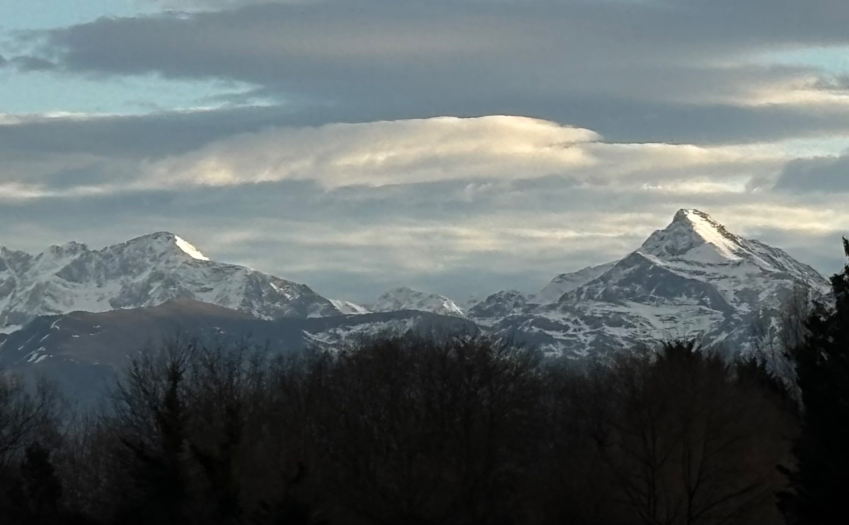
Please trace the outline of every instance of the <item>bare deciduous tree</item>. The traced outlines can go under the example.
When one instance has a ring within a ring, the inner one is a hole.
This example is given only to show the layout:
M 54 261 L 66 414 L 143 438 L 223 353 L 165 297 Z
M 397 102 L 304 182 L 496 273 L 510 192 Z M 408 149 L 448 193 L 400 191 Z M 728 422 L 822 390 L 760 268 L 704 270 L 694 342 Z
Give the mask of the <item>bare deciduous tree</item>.
M 690 343 L 669 344 L 655 357 L 623 357 L 611 369 L 600 372 L 605 377 L 596 384 L 606 390 L 591 392 L 598 399 L 584 416 L 595 421 L 593 432 L 598 448 L 617 480 L 622 492 L 643 524 L 657 525 L 733 524 L 746 522 L 763 510 L 774 520 L 771 498 L 778 486 L 774 468 L 787 446 L 771 446 L 767 434 L 786 435 L 783 413 L 774 402 L 739 384 L 731 367 L 718 357 L 701 353 Z

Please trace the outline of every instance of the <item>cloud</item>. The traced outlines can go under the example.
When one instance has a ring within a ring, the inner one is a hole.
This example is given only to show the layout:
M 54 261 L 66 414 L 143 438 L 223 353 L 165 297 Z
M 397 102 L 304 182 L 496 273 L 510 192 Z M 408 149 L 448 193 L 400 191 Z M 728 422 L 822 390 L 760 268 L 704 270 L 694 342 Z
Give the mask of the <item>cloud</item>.
M 756 57 L 773 46 L 794 47 L 839 44 L 848 41 L 839 17 L 847 8 L 826 0 L 815 1 L 824 11 L 766 4 L 759 0 L 743 2 L 645 2 L 545 0 L 509 1 L 328 0 L 319 2 L 252 4 L 231 10 L 125 18 L 103 18 L 90 23 L 30 34 L 38 56 L 55 61 L 68 73 L 121 75 L 158 74 L 168 78 L 230 79 L 250 83 L 284 99 L 300 103 L 365 104 L 372 106 L 413 108 L 420 113 L 459 115 L 452 102 L 480 98 L 490 102 L 479 114 L 501 113 L 514 100 L 598 96 L 635 99 L 650 103 L 761 105 L 777 103 L 808 106 L 832 102 L 818 97 L 819 71 L 812 67 L 764 65 Z M 813 17 L 811 12 L 831 12 L 831 17 Z
M 593 164 L 584 147 L 601 138 L 591 131 L 523 117 L 492 116 L 472 119 L 442 118 L 360 124 L 332 124 L 316 128 L 284 128 L 237 136 L 213 143 L 195 152 L 146 165 L 147 176 L 156 184 L 230 185 L 285 180 L 311 180 L 326 188 L 359 185 L 379 186 L 393 184 L 411 184 L 463 178 L 473 179 L 533 178 Z
M 510 187 L 521 180 L 534 199 L 546 199 L 552 186 L 574 192 L 601 191 L 611 197 L 618 192 L 672 196 L 745 194 L 771 180 L 789 159 L 780 146 L 767 144 L 744 146 L 701 146 L 686 144 L 608 142 L 594 131 L 543 120 L 516 116 L 489 116 L 476 118 L 449 117 L 301 127 L 274 127 L 250 133 L 237 133 L 192 147 L 188 142 L 175 151 L 160 146 L 124 151 L 112 144 L 104 149 L 70 148 L 61 140 L 52 151 L 16 149 L 12 139 L 0 168 L 0 182 L 17 185 L 18 190 L 6 192 L 5 199 L 76 197 L 82 195 L 135 193 L 154 190 L 181 191 L 209 187 L 225 188 L 283 182 L 304 184 L 328 195 L 350 187 L 344 194 L 359 201 L 373 199 L 377 188 L 383 188 L 380 199 L 390 199 L 394 187 L 428 188 L 441 184 L 452 184 L 451 195 L 468 209 L 478 200 L 488 201 L 498 194 L 519 201 L 527 197 Z M 67 135 L 66 121 L 110 125 L 111 117 L 84 119 L 73 115 L 0 126 L 0 134 L 23 127 L 59 125 L 55 139 Z M 24 138 L 9 132 L 8 138 Z M 91 145 L 91 136 L 82 144 Z
M 11 66 L 22 72 L 42 72 L 55 70 L 57 66 L 56 64 L 47 59 L 35 56 L 17 56 L 7 60 L 0 61 L 0 66 Z
M 168 140 L 150 133 L 149 126 L 130 132 L 119 125 L 121 118 L 70 115 L 51 117 L 23 117 L 0 128 L 0 183 L 8 185 L 0 198 L 6 202 L 137 194 L 158 191 L 182 193 L 207 188 L 232 188 L 287 183 L 310 188 L 310 200 L 335 194 L 337 212 L 362 213 L 357 207 L 379 201 L 376 212 L 387 210 L 387 201 L 400 203 L 391 213 L 399 217 L 410 216 L 420 203 L 424 219 L 436 204 L 429 196 L 435 191 L 441 206 L 453 206 L 469 214 L 488 213 L 490 208 L 558 209 L 571 194 L 613 203 L 617 194 L 628 195 L 675 197 L 745 194 L 755 181 L 771 180 L 787 159 L 781 149 L 770 145 L 738 146 L 703 146 L 655 143 L 621 143 L 606 141 L 594 131 L 526 117 L 494 116 L 464 119 L 453 117 L 314 126 L 273 127 L 247 133 L 230 133 L 210 141 L 198 141 L 191 134 L 193 119 L 176 127 L 158 125 L 164 137 L 180 137 L 175 131 L 185 128 L 188 141 Z M 116 130 L 126 134 L 116 144 Z M 581 205 L 569 198 L 569 207 Z M 305 212 L 302 206 L 289 208 Z
M 14 162 L 6 171 L 13 180 L 81 191 L 127 192 L 161 188 L 182 188 L 204 186 L 232 186 L 283 181 L 305 181 L 327 190 L 353 186 L 375 187 L 397 185 L 431 184 L 444 181 L 487 182 L 526 180 L 555 176 L 573 185 L 604 187 L 616 186 L 677 193 L 743 192 L 753 179 L 761 179 L 775 172 L 787 159 L 780 149 L 769 145 L 737 146 L 701 146 L 681 144 L 606 142 L 594 131 L 531 118 L 514 116 L 489 116 L 476 118 L 447 117 L 352 124 L 331 124 L 315 127 L 284 127 L 228 136 L 182 153 L 139 158 L 104 158 L 102 154 L 66 153 L 36 161 L 26 154 L 20 164 L 29 166 L 25 179 L 15 178 Z
M 821 157 L 795 160 L 787 164 L 777 180 L 775 187 L 779 190 L 799 192 L 849 192 L 849 156 L 839 156 Z
M 163 81 L 234 81 L 251 89 L 231 97 L 233 101 L 261 98 L 278 106 L 202 115 L 154 115 L 132 121 L 118 119 L 86 127 L 116 131 L 86 148 L 104 148 L 123 140 L 131 127 L 139 131 L 136 140 L 123 142 L 121 148 L 189 149 L 234 133 L 255 132 L 269 126 L 319 126 L 336 122 L 355 123 L 448 116 L 469 117 L 498 114 L 525 115 L 594 130 L 611 141 L 722 144 L 820 136 L 849 131 L 849 91 L 836 73 L 824 70 L 821 64 L 765 59 L 776 50 L 804 50 L 846 44 L 847 38 L 840 21 L 847 7 L 829 0 L 816 0 L 805 9 L 764 0 L 647 2 L 548 0 L 433 0 L 336 0 L 256 3 L 212 1 L 171 2 L 170 7 L 194 9 L 189 13 L 164 13 L 100 19 L 63 28 L 25 33 L 17 42 L 16 57 L 55 65 L 52 74 L 115 79 L 152 75 Z M 28 150 L 38 146 L 36 141 L 24 145 Z M 157 130 L 141 136 L 143 127 Z M 81 144 L 85 135 L 69 140 Z
M 600 72 L 612 68 L 707 63 L 733 70 L 734 60 L 780 45 L 785 48 L 845 43 L 847 39 L 841 19 L 849 10 L 841 2 L 814 0 L 801 9 L 791 2 L 778 5 L 766 0 L 729 1 L 625 2 L 605 0 L 590 3 L 567 0 L 492 1 L 436 0 L 331 0 L 314 2 L 266 3 L 230 11 L 123 18 L 106 18 L 85 24 L 39 33 L 45 40 L 46 52 L 58 53 L 70 67 L 114 72 L 152 70 L 175 75 L 235 75 L 268 80 L 286 78 L 291 72 L 274 68 L 258 71 L 262 65 L 305 65 L 300 60 L 316 61 L 315 68 L 346 66 L 341 60 L 354 61 L 356 66 L 391 66 L 394 61 L 418 58 L 434 68 L 431 58 L 441 58 L 446 69 L 471 58 L 489 67 L 495 61 L 511 70 L 557 63 Z M 560 80 L 560 71 L 550 71 L 543 79 Z
M 223 9 L 231 9 L 246 6 L 246 5 L 279 3 L 282 4 L 301 4 L 315 0 L 138 0 L 144 3 L 151 4 L 166 10 L 190 11 L 197 10 L 203 11 Z

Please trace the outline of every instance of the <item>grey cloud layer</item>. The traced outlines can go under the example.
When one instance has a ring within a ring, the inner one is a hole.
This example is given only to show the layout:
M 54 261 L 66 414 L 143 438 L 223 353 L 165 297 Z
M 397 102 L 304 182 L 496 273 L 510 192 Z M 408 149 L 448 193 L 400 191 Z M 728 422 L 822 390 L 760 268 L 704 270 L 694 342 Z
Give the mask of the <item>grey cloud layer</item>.
M 268 83 L 293 80 L 294 73 L 321 76 L 323 71 L 368 68 L 376 74 L 398 62 L 418 58 L 420 63 L 405 65 L 449 72 L 459 63 L 478 64 L 491 75 L 500 75 L 489 66 L 500 65 L 512 72 L 543 65 L 582 66 L 589 71 L 636 65 L 690 64 L 747 52 L 773 50 L 773 46 L 846 44 L 845 24 L 849 10 L 843 1 L 776 2 L 765 0 L 742 0 L 646 2 L 546 0 L 513 1 L 415 0 L 342 0 L 334 1 L 255 5 L 235 10 L 180 16 L 163 15 L 138 18 L 108 19 L 44 33 L 46 52 L 58 55 L 69 68 L 110 72 L 156 71 L 175 76 L 228 76 Z M 557 71 L 539 78 L 557 82 Z M 277 69 L 284 64 L 295 71 Z M 516 58 L 531 59 L 520 64 Z
M 839 157 L 820 157 L 808 159 L 800 159 L 789 163 L 784 169 L 776 184 L 776 189 L 800 192 L 849 192 L 849 156 L 841 156 Z
M 768 68 L 740 63 L 749 56 L 778 44 L 814 45 L 847 43 L 844 24 L 846 9 L 842 4 L 818 0 L 799 8 L 795 2 L 783 2 L 779 7 L 755 1 L 616 2 L 532 1 L 428 1 L 349 0 L 287 4 L 254 5 L 234 10 L 195 13 L 189 16 L 165 15 L 105 20 L 31 35 L 41 42 L 41 60 L 52 60 L 67 71 L 124 75 L 153 72 L 176 78 L 232 78 L 267 87 L 278 93 L 336 101 L 368 101 L 436 109 L 465 92 L 492 99 L 495 104 L 531 96 L 625 95 L 651 101 L 703 102 L 744 96 L 752 89 L 775 82 L 793 82 L 810 73 L 796 68 Z
M 281 3 L 295 4 L 308 2 L 316 0 L 139 0 L 167 10 L 205 10 L 230 9 L 247 5 L 258 4 Z
M 317 125 L 333 122 L 360 122 L 441 116 L 525 115 L 587 127 L 618 141 L 732 142 L 849 132 L 849 105 L 816 100 L 844 87 L 814 67 L 771 65 L 758 60 L 764 52 L 808 46 L 849 44 L 846 3 L 829 0 L 778 3 L 766 0 L 595 1 L 551 0 L 329 0 L 325 1 L 243 5 L 251 2 L 195 2 L 195 6 L 224 10 L 97 20 L 86 24 L 29 34 L 26 39 L 35 56 L 7 56 L 8 66 L 40 65 L 67 74 L 124 76 L 153 73 L 167 78 L 228 79 L 254 84 L 256 95 L 281 101 L 272 124 Z M 245 114 L 245 128 L 256 118 Z
M 289 106 L 225 108 L 213 111 L 165 112 L 134 116 L 116 116 L 91 119 L 61 119 L 18 118 L 24 122 L 17 126 L 0 126 L 0 152 L 7 157 L 17 152 L 49 153 L 55 151 L 144 156 L 156 156 L 189 151 L 209 142 L 240 133 L 260 131 L 272 126 L 317 126 L 337 122 L 364 122 L 434 117 L 445 115 L 468 117 L 488 114 L 486 108 L 499 107 L 501 114 L 524 115 L 562 122 L 594 130 L 614 142 L 734 143 L 754 141 L 766 141 L 849 133 L 849 106 L 828 106 L 819 108 L 770 105 L 755 107 L 742 107 L 725 104 L 698 105 L 655 103 L 599 96 L 561 97 L 533 97 L 497 104 L 483 96 L 470 96 L 466 99 L 444 101 L 444 112 L 422 111 L 415 108 L 388 104 L 359 104 L 301 108 Z

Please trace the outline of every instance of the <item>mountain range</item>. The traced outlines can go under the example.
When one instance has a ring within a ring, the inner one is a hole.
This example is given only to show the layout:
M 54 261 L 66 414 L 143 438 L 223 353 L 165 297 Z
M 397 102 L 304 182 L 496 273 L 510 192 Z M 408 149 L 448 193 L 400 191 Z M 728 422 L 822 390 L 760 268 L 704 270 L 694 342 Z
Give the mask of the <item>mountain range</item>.
M 351 337 L 383 331 L 438 330 L 491 333 L 540 348 L 548 354 L 578 358 L 607 353 L 636 344 L 649 344 L 676 337 L 698 337 L 704 346 L 744 350 L 751 341 L 751 328 L 756 319 L 776 319 L 783 299 L 800 288 L 813 295 L 828 294 L 828 281 L 811 267 L 797 261 L 782 250 L 734 234 L 700 210 L 680 210 L 667 227 L 652 234 L 638 249 L 616 261 L 557 276 L 539 292 L 500 291 L 460 307 L 450 298 L 402 287 L 387 291 L 367 306 L 323 297 L 307 286 L 244 267 L 211 261 L 187 241 L 172 233 L 159 232 L 98 250 L 74 242 L 52 247 L 37 256 L 0 247 L 0 365 L 27 373 L 45 372 L 77 389 L 91 385 L 95 377 L 106 381 L 140 348 L 179 330 L 219 336 L 253 336 L 281 349 L 300 348 L 310 344 L 331 345 Z

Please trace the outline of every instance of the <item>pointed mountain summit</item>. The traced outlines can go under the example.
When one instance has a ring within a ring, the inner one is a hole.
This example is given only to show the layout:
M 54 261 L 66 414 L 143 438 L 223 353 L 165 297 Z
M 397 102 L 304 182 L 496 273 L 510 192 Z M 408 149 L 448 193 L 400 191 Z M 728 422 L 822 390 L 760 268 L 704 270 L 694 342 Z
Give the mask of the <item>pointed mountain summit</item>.
M 39 316 L 63 314 L 75 311 L 102 312 L 117 309 L 149 307 L 177 299 L 195 300 L 241 311 L 263 319 L 275 319 L 283 317 L 319 317 L 340 314 L 335 305 L 306 286 L 239 266 L 214 262 L 188 241 L 171 232 L 157 232 L 97 250 L 91 250 L 85 244 L 73 243 L 51 247 L 36 256 L 4 249 L 0 250 L 0 332 L 13 331 Z
M 713 219 L 707 214 L 698 210 L 686 210 L 682 209 L 676 213 L 671 224 L 667 228 L 654 232 L 646 241 L 640 249 L 642 253 L 663 258 L 670 258 L 689 257 L 695 259 L 704 259 L 709 258 L 717 262 L 724 260 L 732 261 L 739 260 L 747 253 L 741 238 L 727 231 L 725 227 Z
M 697 210 L 680 210 L 667 228 L 654 232 L 640 248 L 618 262 L 601 276 L 576 289 L 560 300 L 571 303 L 588 300 L 632 301 L 647 304 L 678 304 L 685 301 L 727 313 L 733 311 L 750 312 L 765 308 L 779 308 L 784 291 L 798 285 L 818 289 L 825 289 L 826 281 L 816 270 L 795 260 L 782 250 L 733 234 L 707 214 Z
M 558 276 L 525 307 L 508 296 L 493 295 L 486 303 L 488 307 L 472 309 L 469 314 L 475 321 L 500 333 L 556 353 L 578 356 L 641 344 L 651 344 L 674 338 L 698 337 L 706 346 L 722 347 L 729 351 L 744 351 L 751 342 L 752 327 L 758 318 L 777 319 L 783 300 L 801 288 L 816 296 L 828 292 L 828 282 L 816 270 L 794 259 L 784 251 L 732 233 L 706 213 L 698 210 L 679 210 L 666 228 L 656 231 L 636 250 L 619 261 Z M 490 313 L 510 311 L 509 317 L 493 317 Z
M 736 274 L 787 274 L 807 285 L 815 287 L 821 285 L 823 278 L 816 270 L 796 260 L 782 250 L 767 245 L 759 241 L 745 238 L 730 232 L 721 224 L 702 211 L 696 210 L 680 210 L 667 228 L 654 232 L 636 253 L 647 257 L 656 263 L 683 271 L 697 267 L 714 267 L 716 272 L 725 273 L 733 271 L 728 266 L 734 266 Z
M 181 260 L 193 259 L 203 261 L 210 261 L 196 247 L 181 237 L 173 233 L 162 231 L 138 237 L 122 243 L 105 248 L 113 254 L 130 254 L 148 259 L 159 260 L 164 260 L 168 259 Z

